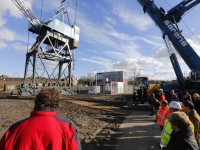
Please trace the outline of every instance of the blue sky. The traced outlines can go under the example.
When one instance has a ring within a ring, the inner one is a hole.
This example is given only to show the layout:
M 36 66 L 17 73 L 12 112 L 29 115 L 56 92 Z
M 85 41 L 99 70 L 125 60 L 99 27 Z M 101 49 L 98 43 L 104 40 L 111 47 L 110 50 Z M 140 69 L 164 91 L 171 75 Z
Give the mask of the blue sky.
M 142 8 L 136 0 L 77 0 L 77 4 L 76 24 L 80 29 L 79 47 L 75 51 L 75 64 L 72 73 L 78 78 L 79 78 L 93 72 L 96 67 L 97 72 L 126 70 L 130 76 L 133 72 L 133 68 L 136 68 L 136 73 L 141 68 L 141 76 L 146 76 L 150 79 L 157 79 L 170 80 L 176 78 L 171 64 L 168 55 L 166 48 L 159 29 L 146 13 L 144 15 Z M 0 0 L 0 61 L 0 75 L 4 74 L 10 77 L 23 77 L 25 65 L 25 60 L 27 48 L 27 43 L 30 48 L 35 41 L 36 34 L 29 33 L 29 43 L 28 40 L 28 20 L 18 9 L 11 0 Z M 200 5 L 197 6 L 183 16 L 183 20 L 179 24 L 179 28 L 184 31 L 182 33 L 187 40 L 198 54 L 200 54 L 200 44 L 197 39 L 200 41 L 200 28 L 199 11 Z M 37 18 L 43 20 L 48 20 L 49 16 L 56 8 L 60 6 L 61 0 L 43 0 L 42 14 L 41 12 L 42 0 L 24 0 L 27 7 L 30 8 Z M 159 7 L 161 6 L 167 11 L 182 0 L 154 0 L 155 4 Z M 66 0 L 65 4 L 69 5 L 68 10 L 70 25 L 74 24 L 76 0 Z M 189 73 L 189 69 L 181 58 L 177 55 L 183 72 Z M 67 17 L 65 14 L 65 23 L 69 25 Z M 62 18 L 58 15 L 58 19 Z M 52 64 L 49 64 L 50 69 Z M 27 74 L 30 75 L 31 71 Z

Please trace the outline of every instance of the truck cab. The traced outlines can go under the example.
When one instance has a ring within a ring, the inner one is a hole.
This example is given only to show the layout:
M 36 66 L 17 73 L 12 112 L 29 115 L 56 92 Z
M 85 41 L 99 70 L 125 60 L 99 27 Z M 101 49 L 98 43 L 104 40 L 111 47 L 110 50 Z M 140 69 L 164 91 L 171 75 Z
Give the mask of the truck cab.
M 190 76 L 191 81 L 199 82 L 198 81 L 200 82 L 200 69 L 195 69 L 191 71 Z

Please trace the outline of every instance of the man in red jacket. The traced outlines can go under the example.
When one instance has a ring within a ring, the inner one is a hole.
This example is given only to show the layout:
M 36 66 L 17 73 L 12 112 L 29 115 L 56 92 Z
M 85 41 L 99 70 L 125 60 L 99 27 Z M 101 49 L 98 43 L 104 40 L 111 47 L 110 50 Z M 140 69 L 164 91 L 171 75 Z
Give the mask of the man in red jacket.
M 59 117 L 56 111 L 58 109 L 60 101 L 60 95 L 59 91 L 52 89 L 42 89 L 36 97 L 35 102 L 34 111 L 32 111 L 29 118 L 20 121 L 12 125 L 6 132 L 1 139 L 0 144 L 0 150 L 81 150 L 81 146 L 77 135 L 75 130 L 70 121 L 66 119 Z
M 164 89 L 159 89 L 159 94 L 158 92 L 159 96 L 159 99 L 158 99 L 160 103 L 162 100 L 165 100 L 165 96 L 163 90 Z

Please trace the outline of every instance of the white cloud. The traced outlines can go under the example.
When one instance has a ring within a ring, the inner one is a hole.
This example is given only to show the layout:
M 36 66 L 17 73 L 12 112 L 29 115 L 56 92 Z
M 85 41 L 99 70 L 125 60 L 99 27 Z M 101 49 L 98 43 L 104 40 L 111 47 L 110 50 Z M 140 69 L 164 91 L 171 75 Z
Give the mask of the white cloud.
M 113 30 L 109 32 L 110 35 L 115 37 L 119 37 L 117 38 L 128 41 L 143 41 L 149 44 L 151 44 L 157 46 L 163 46 L 163 43 L 162 43 L 155 38 L 156 40 L 156 42 L 152 41 L 154 40 L 152 38 L 151 40 L 143 37 L 137 36 L 132 36 L 122 33 L 120 33 L 116 31 Z
M 15 17 L 18 18 L 22 18 L 24 15 L 22 13 L 17 7 L 11 0 L 0 0 L 0 5 L 1 3 L 0 7 L 0 11 L 3 13 L 6 13 L 4 12 L 9 11 L 10 15 Z M 24 3 L 27 8 L 31 9 L 31 5 L 32 1 L 31 3 L 32 0 L 24 0 L 25 3 Z
M 15 75 L 18 74 L 16 75 L 22 74 L 22 71 L 15 71 L 14 73 Z
M 26 45 L 28 41 L 28 37 L 25 35 L 19 34 L 12 31 L 7 28 L 1 28 L 0 31 L 1 32 L 0 37 L 0 49 L 7 47 L 9 45 L 5 42 L 10 41 L 15 41 L 15 40 L 24 42 Z M 20 45 L 22 44 L 19 45 L 19 43 L 16 43 L 11 45 L 15 48 L 16 46 L 16 50 L 19 51 L 25 51 L 26 47 L 25 49 L 25 46 Z M 29 38 L 29 46 L 35 42 L 35 39 L 34 39 L 30 37 Z
M 137 59 L 137 63 L 141 65 L 139 66 L 148 66 L 155 67 L 159 67 L 163 66 L 163 63 L 159 61 L 158 61 L 155 59 L 151 57 L 147 57 L 149 58 L 139 58 Z
M 164 44 L 156 41 L 155 43 L 155 39 L 151 38 L 153 39 L 152 41 L 143 37 L 133 36 L 132 36 L 122 33 L 117 32 L 110 24 L 99 25 L 90 21 L 89 19 L 84 16 L 80 14 L 79 13 L 80 17 L 78 24 L 80 25 L 81 31 L 81 37 L 85 37 L 84 38 L 80 40 L 83 40 L 90 43 L 95 45 L 97 43 L 103 47 L 105 47 L 104 48 L 103 52 L 102 49 L 100 52 L 109 56 L 109 57 L 118 58 L 123 58 L 123 59 L 131 57 L 135 58 L 136 57 L 140 57 L 141 55 L 140 46 L 138 45 L 138 41 L 143 41 L 143 42 L 157 46 L 160 46 Z M 98 52 L 98 48 L 96 48 L 97 50 Z
M 162 68 L 163 64 L 164 63 L 159 62 L 153 58 L 145 58 L 133 59 L 131 58 L 120 61 L 114 62 L 111 60 L 99 57 L 92 57 L 90 58 L 81 58 L 82 61 L 85 61 L 93 63 L 99 65 L 104 66 L 106 69 L 106 71 L 111 71 L 115 70 L 115 71 L 119 70 L 123 70 L 128 72 L 134 68 L 132 67 L 140 68 L 144 68 L 146 67 L 151 68 L 152 72 L 154 69 L 156 72 L 157 68 L 159 71 L 161 66 Z M 158 74 L 153 74 L 156 75 Z
M 10 0 L 0 0 L 1 5 L 0 6 L 0 33 L 1 31 L 0 38 L 0 49 L 2 49 L 8 46 L 9 44 L 8 45 L 7 41 L 13 41 L 17 40 L 20 41 L 27 42 L 27 36 L 21 35 L 23 34 L 18 34 L 8 28 L 6 24 L 7 23 L 7 19 L 5 19 L 7 12 L 9 12 L 10 16 L 12 16 L 18 18 L 23 18 L 24 15 L 22 13 L 14 3 Z M 31 9 L 31 6 L 32 0 L 24 0 L 24 1 L 23 5 L 27 8 Z M 17 45 L 15 44 L 17 52 L 18 51 L 25 48 L 21 47 L 23 46 Z M 30 42 L 33 42 L 32 38 L 30 38 Z M 14 46 L 13 44 L 12 46 Z
M 87 49 L 88 53 L 89 52 L 100 54 L 102 52 L 96 51 L 98 50 Z
M 84 37 L 83 40 L 89 42 L 96 44 L 97 43 L 103 46 L 103 50 L 99 51 L 97 47 L 95 50 L 90 50 L 91 52 L 106 55 L 107 59 L 106 60 L 101 58 L 100 56 L 97 60 L 97 58 L 94 59 L 93 57 L 87 58 L 81 58 L 82 61 L 85 61 L 97 64 L 103 66 L 107 69 L 103 71 L 119 70 L 123 70 L 130 71 L 134 65 L 138 68 L 151 68 L 151 71 L 162 70 L 161 68 L 164 64 L 155 58 L 153 57 L 148 57 L 150 58 L 144 57 L 141 53 L 141 47 L 138 42 L 139 41 L 153 45 L 157 47 L 163 46 L 163 41 L 156 37 L 152 37 L 148 39 L 144 37 L 135 36 L 131 36 L 123 33 L 117 32 L 114 28 L 114 27 L 109 24 L 98 25 L 98 23 L 94 23 L 89 20 L 91 19 L 84 17 L 86 16 L 81 15 L 81 18 L 79 15 L 79 22 L 81 30 L 81 36 Z M 116 60 L 112 60 L 113 57 Z
M 169 62 L 170 62 L 170 60 L 167 48 L 165 47 L 160 47 L 156 52 L 154 56 L 154 58 L 160 61 Z M 188 42 L 197 54 L 200 56 L 200 35 L 197 36 L 187 40 Z M 185 62 L 184 61 L 175 49 L 174 50 L 174 51 L 178 60 L 179 63 Z
M 10 41 L 14 41 L 15 39 L 15 33 L 12 31 L 6 28 L 2 28 L 4 29 L 0 29 L 0 34 L 1 32 L 0 37 L 0 39 L 3 40 Z M 6 36 L 5 37 L 5 35 L 6 35 Z
M 155 69 L 160 67 L 164 64 L 163 63 L 158 61 L 151 57 L 149 58 L 142 58 L 134 59 L 130 58 L 125 60 L 126 61 L 118 61 L 113 63 L 114 68 L 117 69 L 129 70 L 133 68 L 133 66 L 137 68 L 140 68 L 149 67 L 155 70 Z
M 2 17 L 3 15 L 1 11 L 0 14 L 0 27 L 3 27 L 6 23 L 6 19 L 5 19 Z
M 41 10 L 42 7 L 42 10 L 47 12 L 50 13 L 58 7 L 61 6 L 61 1 L 59 0 L 47 0 L 43 1 L 43 7 L 42 5 L 42 1 L 40 0 L 34 0 L 33 3 L 34 7 L 35 7 L 40 10 Z
M 162 70 L 154 72 L 154 75 L 167 75 L 174 74 L 174 70 Z
M 81 36 L 85 38 L 81 38 L 81 40 L 83 40 L 88 43 L 95 44 L 97 43 L 106 46 L 104 47 L 108 46 L 117 48 L 119 50 L 117 43 L 111 39 L 111 37 L 107 35 L 109 29 L 101 25 L 95 24 L 97 23 L 90 22 L 90 20 L 84 16 L 80 14 L 79 13 L 79 17 L 78 24 L 81 30 Z
M 15 39 L 15 33 L 6 28 L 1 28 L 3 29 L 0 29 L 1 34 L 0 35 L 0 49 L 2 49 L 8 46 L 8 44 L 4 41 L 14 41 Z
M 187 39 L 188 42 L 192 47 L 196 53 L 200 56 L 200 35 L 198 35 L 190 39 Z
M 80 5 L 85 7 L 88 8 L 90 7 L 88 4 L 83 1 L 79 1 L 80 3 L 79 2 Z
M 171 74 L 169 75 L 170 74 L 166 75 L 161 75 L 163 74 L 159 75 L 161 74 L 153 75 L 155 74 L 151 75 L 151 73 L 148 77 L 149 79 L 154 80 L 162 80 L 167 81 L 176 80 L 177 79 L 174 73 Z
M 29 45 L 30 43 L 30 45 L 34 43 L 36 40 L 36 39 L 29 35 L 29 38 L 28 35 L 24 35 L 17 33 L 15 33 L 15 40 L 21 41 L 27 43 L 27 41 Z
M 169 61 L 169 55 L 167 51 L 169 51 L 165 48 L 167 47 L 162 47 L 158 49 L 155 54 L 154 57 L 156 59 L 164 61 Z
M 116 24 L 116 21 L 109 17 L 106 17 L 105 20 L 112 24 Z
M 11 45 L 12 48 L 18 52 L 22 52 L 26 53 L 27 51 L 27 46 L 23 45 L 20 43 L 15 43 Z
M 113 63 L 112 62 L 111 60 L 100 57 L 92 57 L 90 58 L 81 58 L 82 61 L 92 62 L 93 63 L 104 66 L 107 67 L 105 66 L 109 66 Z
M 8 46 L 7 45 L 3 40 L 2 40 L 0 40 L 0 49 L 2 49 Z
M 123 23 L 128 24 L 134 27 L 138 30 L 140 31 L 144 31 L 148 29 L 153 26 L 153 21 L 146 15 L 141 15 L 143 14 L 141 10 L 141 14 L 139 14 L 133 9 L 137 7 L 135 6 L 128 1 L 127 2 L 121 1 L 110 0 L 109 2 L 111 3 L 112 7 L 112 13 L 116 15 L 121 19 Z

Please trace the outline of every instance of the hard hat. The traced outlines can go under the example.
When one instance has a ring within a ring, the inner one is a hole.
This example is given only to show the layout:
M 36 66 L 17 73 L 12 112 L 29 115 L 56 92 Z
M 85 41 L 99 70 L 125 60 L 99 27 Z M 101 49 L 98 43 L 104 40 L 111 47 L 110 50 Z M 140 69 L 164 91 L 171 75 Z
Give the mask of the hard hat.
M 178 103 L 180 102 L 172 101 L 169 103 L 169 108 L 180 109 L 181 109 L 181 105 Z

